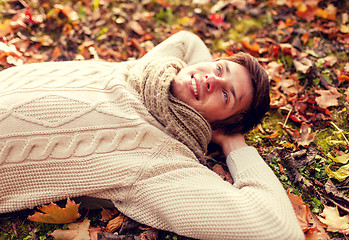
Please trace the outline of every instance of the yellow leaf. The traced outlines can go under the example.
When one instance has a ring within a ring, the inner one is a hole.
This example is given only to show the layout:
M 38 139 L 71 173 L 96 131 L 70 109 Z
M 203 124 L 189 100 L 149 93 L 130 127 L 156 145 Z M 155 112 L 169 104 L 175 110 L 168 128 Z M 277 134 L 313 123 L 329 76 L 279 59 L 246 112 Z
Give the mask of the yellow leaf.
M 339 232 L 345 234 L 349 234 L 349 215 L 346 215 L 342 217 L 339 214 L 337 207 L 330 207 L 325 205 L 325 207 L 322 213 L 321 214 L 322 217 L 318 217 L 320 221 L 327 225 L 327 231 L 335 232 Z
M 325 166 L 325 170 L 328 176 L 332 178 L 336 178 L 337 180 L 341 182 L 345 180 L 349 175 L 349 164 L 348 164 L 340 167 L 337 171 L 333 171 L 331 170 L 329 165 Z
M 344 164 L 346 164 L 349 160 L 349 154 L 345 154 L 340 156 L 339 156 L 333 159 L 333 161 L 338 162 Z
M 66 207 L 64 208 L 59 207 L 58 205 L 54 203 L 50 203 L 49 205 L 44 205 L 40 208 L 37 208 L 42 212 L 36 212 L 32 215 L 28 217 L 28 220 L 33 221 L 47 223 L 62 224 L 75 222 L 78 217 L 79 219 L 80 215 L 78 212 L 78 209 L 80 204 L 76 204 L 73 200 L 72 202 L 68 197 Z
M 0 37 L 6 36 L 7 34 L 12 32 L 11 25 L 10 26 L 11 21 L 8 19 L 7 19 L 3 22 L 5 23 L 0 23 Z
M 75 223 L 71 223 L 67 225 L 69 229 L 70 230 L 64 230 L 58 229 L 54 231 L 51 235 L 52 236 L 57 240 L 90 240 L 89 228 L 90 224 L 90 220 L 86 219 L 85 218 L 83 222 Z

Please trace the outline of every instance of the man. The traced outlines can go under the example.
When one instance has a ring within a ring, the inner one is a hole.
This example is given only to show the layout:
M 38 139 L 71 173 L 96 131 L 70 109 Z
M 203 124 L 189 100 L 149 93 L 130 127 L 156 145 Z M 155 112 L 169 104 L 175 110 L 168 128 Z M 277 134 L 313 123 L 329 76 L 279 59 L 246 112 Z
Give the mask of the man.
M 153 49 L 141 59 L 122 63 L 84 62 L 45 63 L 26 65 L 5 70 L 0 75 L 0 212 L 10 212 L 72 197 L 85 196 L 108 199 L 123 213 L 136 221 L 157 228 L 175 232 L 181 235 L 199 239 L 305 239 L 292 207 L 279 181 L 254 148 L 246 145 L 243 134 L 261 119 L 268 105 L 267 88 L 259 87 L 263 74 L 259 65 L 253 64 L 258 71 L 251 71 L 249 64 L 242 66 L 238 58 L 213 62 L 206 46 L 196 35 L 184 31 L 174 35 Z M 200 164 L 199 159 L 203 157 L 211 138 L 213 128 L 213 141 L 221 145 L 227 157 L 227 164 L 234 179 L 234 185 L 224 181 L 216 174 Z M 267 99 L 266 103 L 257 99 Z

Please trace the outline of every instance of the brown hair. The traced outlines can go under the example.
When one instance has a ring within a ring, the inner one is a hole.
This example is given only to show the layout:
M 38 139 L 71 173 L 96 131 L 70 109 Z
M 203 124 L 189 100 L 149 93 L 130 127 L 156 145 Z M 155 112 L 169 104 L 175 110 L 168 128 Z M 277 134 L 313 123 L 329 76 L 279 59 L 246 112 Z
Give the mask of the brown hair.
M 225 135 L 231 135 L 235 133 L 246 133 L 254 127 L 261 122 L 262 118 L 264 117 L 270 106 L 269 85 L 269 80 L 268 76 L 266 72 L 254 57 L 246 53 L 241 52 L 226 58 L 221 58 L 217 60 L 228 60 L 236 63 L 241 65 L 246 68 L 250 76 L 253 88 L 253 96 L 252 103 L 249 109 L 244 111 L 239 112 L 226 119 L 218 121 L 211 123 L 213 130 L 221 129 Z

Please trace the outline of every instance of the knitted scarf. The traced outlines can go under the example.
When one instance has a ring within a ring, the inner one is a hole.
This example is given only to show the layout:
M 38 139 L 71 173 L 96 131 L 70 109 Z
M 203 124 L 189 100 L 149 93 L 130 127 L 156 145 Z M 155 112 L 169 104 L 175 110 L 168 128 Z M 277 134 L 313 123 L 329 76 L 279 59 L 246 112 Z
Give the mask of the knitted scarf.
M 185 66 L 184 62 L 176 58 L 162 58 L 158 59 L 151 59 L 146 61 L 140 62 L 130 69 L 128 80 L 141 96 L 145 105 L 150 113 L 163 125 L 168 133 L 173 137 L 188 146 L 191 151 L 195 153 L 196 157 L 200 160 L 206 152 L 208 144 L 211 138 L 211 128 L 208 122 L 194 109 L 172 95 L 170 88 L 172 82 L 179 71 Z

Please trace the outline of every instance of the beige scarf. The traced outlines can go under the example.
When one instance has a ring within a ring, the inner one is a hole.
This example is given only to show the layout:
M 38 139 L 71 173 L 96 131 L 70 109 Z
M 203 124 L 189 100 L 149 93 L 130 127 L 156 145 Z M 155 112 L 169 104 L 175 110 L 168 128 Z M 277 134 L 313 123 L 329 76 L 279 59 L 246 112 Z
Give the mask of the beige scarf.
M 207 150 L 208 144 L 211 138 L 211 128 L 209 123 L 194 109 L 173 96 L 170 90 L 171 83 L 179 71 L 185 66 L 184 62 L 176 58 L 162 58 L 158 59 L 151 59 L 146 62 L 140 62 L 130 69 L 128 80 L 141 96 L 148 110 L 166 129 L 171 136 L 180 141 L 190 148 L 195 154 L 200 161 Z

